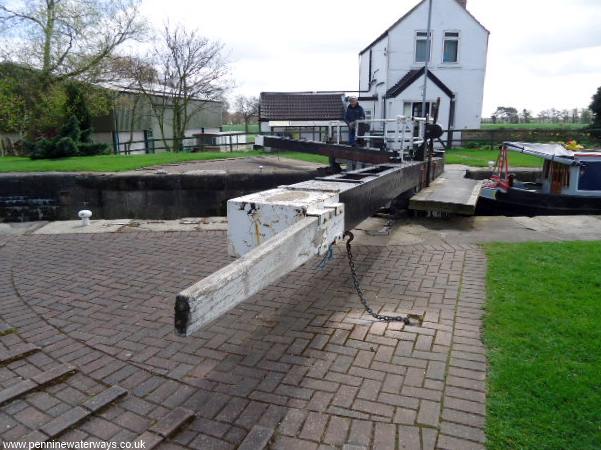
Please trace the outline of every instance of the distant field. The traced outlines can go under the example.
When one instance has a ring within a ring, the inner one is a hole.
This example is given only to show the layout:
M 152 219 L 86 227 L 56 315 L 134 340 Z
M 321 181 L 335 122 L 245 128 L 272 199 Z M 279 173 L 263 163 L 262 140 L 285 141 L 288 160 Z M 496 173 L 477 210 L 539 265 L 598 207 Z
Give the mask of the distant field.
M 485 123 L 481 124 L 481 129 L 542 129 L 546 130 L 553 129 L 561 130 L 572 129 L 580 129 L 588 127 L 586 124 L 576 123 L 544 123 L 532 122 L 530 123 L 521 123 L 517 124 L 507 123 L 499 123 L 495 124 L 489 123 Z
M 240 152 L 208 152 L 186 153 L 171 153 L 167 152 L 155 154 L 129 155 L 105 155 L 97 156 L 64 158 L 52 160 L 33 160 L 23 157 L 0 157 L 0 172 L 47 172 L 51 171 L 64 172 L 120 172 L 141 168 L 181 162 L 263 156 L 277 156 L 328 165 L 328 158 L 323 156 L 293 152 L 268 153 L 261 151 L 250 151 Z
M 448 164 L 460 164 L 477 167 L 487 167 L 489 161 L 496 161 L 499 151 L 487 149 L 476 149 L 454 148 L 445 152 L 445 162 Z M 517 167 L 542 167 L 542 159 L 523 154 L 510 152 L 509 157 L 510 166 Z
M 245 128 L 244 124 L 234 124 L 230 125 L 223 125 L 223 131 L 245 131 Z M 259 131 L 259 125 L 257 124 L 249 124 L 249 133 L 258 133 Z

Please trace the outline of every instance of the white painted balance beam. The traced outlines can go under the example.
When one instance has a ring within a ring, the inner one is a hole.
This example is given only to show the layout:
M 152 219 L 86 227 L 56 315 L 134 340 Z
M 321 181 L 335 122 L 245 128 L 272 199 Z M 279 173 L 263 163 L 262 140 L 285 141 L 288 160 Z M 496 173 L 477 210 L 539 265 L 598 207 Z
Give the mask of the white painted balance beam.
M 228 201 L 228 233 L 230 254 L 241 257 L 232 263 L 179 293 L 176 299 L 175 312 L 175 326 L 177 334 L 187 336 L 194 332 L 315 256 L 327 253 L 330 245 L 341 239 L 344 232 L 344 205 L 338 202 L 336 193 L 325 196 L 316 192 L 294 191 L 280 188 Z M 262 203 L 258 197 L 263 196 Z
M 228 221 L 228 253 L 239 259 L 181 292 L 176 296 L 175 311 L 175 330 L 178 335 L 187 336 L 233 308 L 262 289 L 317 255 L 324 255 L 332 244 L 341 239 L 344 231 L 353 227 L 401 194 L 419 186 L 426 166 L 424 162 L 408 162 L 400 164 L 385 164 L 281 187 L 229 200 L 227 209 Z

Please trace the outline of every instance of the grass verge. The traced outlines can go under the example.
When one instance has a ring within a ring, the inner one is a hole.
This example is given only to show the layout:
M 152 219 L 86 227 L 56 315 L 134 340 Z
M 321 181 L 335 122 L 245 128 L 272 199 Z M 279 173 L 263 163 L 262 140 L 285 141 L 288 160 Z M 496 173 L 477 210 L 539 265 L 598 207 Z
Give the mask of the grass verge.
M 476 149 L 456 148 L 445 151 L 445 162 L 448 164 L 461 164 L 476 167 L 487 167 L 490 160 L 495 162 L 500 151 L 480 148 Z M 543 160 L 529 155 L 525 155 L 520 153 L 510 152 L 509 157 L 509 162 L 511 167 L 542 167 Z
M 481 124 L 481 129 L 514 129 L 519 130 L 523 129 L 532 130 L 563 130 L 572 129 L 577 130 L 586 128 L 591 125 L 579 123 L 550 123 L 533 122 L 529 123 L 521 123 L 517 124 L 507 123 L 499 123 L 495 124 L 491 123 Z
M 165 153 L 134 155 L 108 155 L 64 158 L 52 160 L 34 160 L 22 157 L 0 157 L 0 172 L 46 172 L 50 171 L 65 172 L 118 172 L 159 165 L 183 162 L 245 157 L 268 156 L 272 154 L 260 151 L 239 152 L 231 152 Z M 322 156 L 292 152 L 280 152 L 275 155 L 287 158 L 322 164 L 328 164 L 328 159 Z
M 489 258 L 487 315 L 485 321 L 485 338 L 490 366 L 489 381 L 487 431 L 489 450 L 504 449 L 544 450 L 558 449 L 589 450 L 601 448 L 601 278 L 597 269 L 601 266 L 601 242 L 567 242 L 561 243 L 493 244 L 485 246 Z

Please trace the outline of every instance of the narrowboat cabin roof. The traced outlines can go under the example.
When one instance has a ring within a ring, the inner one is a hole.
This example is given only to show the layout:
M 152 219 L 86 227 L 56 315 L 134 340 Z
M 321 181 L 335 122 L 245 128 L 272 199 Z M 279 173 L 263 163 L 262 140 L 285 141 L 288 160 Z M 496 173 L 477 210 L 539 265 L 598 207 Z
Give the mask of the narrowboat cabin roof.
M 566 149 L 563 145 L 556 143 L 545 144 L 537 143 L 509 142 L 504 142 L 504 146 L 509 150 L 526 154 L 562 164 L 569 165 L 580 165 L 579 159 L 592 157 L 595 158 L 601 158 L 601 152 L 589 151 L 582 151 L 576 152 Z

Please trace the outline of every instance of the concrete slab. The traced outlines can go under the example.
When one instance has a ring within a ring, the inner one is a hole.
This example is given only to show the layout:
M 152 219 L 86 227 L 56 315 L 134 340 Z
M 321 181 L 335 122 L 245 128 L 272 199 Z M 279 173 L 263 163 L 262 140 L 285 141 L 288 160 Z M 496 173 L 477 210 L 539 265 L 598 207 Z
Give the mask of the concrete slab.
M 358 244 L 378 246 L 426 244 L 432 245 L 447 244 L 471 244 L 489 242 L 511 242 L 585 240 L 601 240 L 601 216 L 555 216 L 528 218 L 522 217 L 485 216 L 481 217 L 456 217 L 443 219 L 435 218 L 408 218 L 392 222 L 389 235 L 377 235 L 372 231 L 384 228 L 389 222 L 384 218 L 370 218 L 353 230 Z
M 123 232 L 138 231 L 172 232 L 183 231 L 227 231 L 227 218 L 223 217 L 211 217 L 209 218 L 186 218 L 178 220 L 152 221 L 133 221 L 127 226 L 119 230 Z
M 465 170 L 456 168 L 446 168 L 442 175 L 432 182 L 430 186 L 419 192 L 410 199 L 409 206 L 410 209 L 422 211 L 431 211 L 465 215 L 474 215 L 482 181 L 465 178 Z
M 281 173 L 307 170 L 308 171 L 317 169 L 325 165 L 321 164 L 275 156 L 266 156 L 200 161 L 194 161 L 137 169 L 130 172 L 123 172 L 126 174 L 136 173 L 137 174 L 143 173 L 152 174 L 158 173 L 169 174 L 196 174 L 194 175 L 237 173 L 259 173 L 266 174 Z
M 50 222 L 33 232 L 33 234 L 65 234 L 98 233 L 102 233 L 118 231 L 121 228 L 128 225 L 132 221 L 129 219 L 124 219 L 122 220 L 92 220 L 88 226 L 82 226 L 81 221 L 79 220 Z
M 28 222 L 6 223 L 0 223 L 0 235 L 21 235 L 30 233 L 42 227 L 49 222 L 43 221 L 37 221 L 35 222 Z
M 87 233 L 91 234 L 113 232 L 149 231 L 162 232 L 191 231 L 227 231 L 227 217 L 206 217 L 204 218 L 185 218 L 174 220 L 135 220 L 131 219 L 113 220 L 92 220 L 89 226 L 83 228 L 80 221 L 32 222 L 23 227 L 24 224 L 0 224 L 0 235 L 21 234 L 83 234 Z M 19 228 L 19 233 L 12 231 Z

